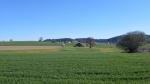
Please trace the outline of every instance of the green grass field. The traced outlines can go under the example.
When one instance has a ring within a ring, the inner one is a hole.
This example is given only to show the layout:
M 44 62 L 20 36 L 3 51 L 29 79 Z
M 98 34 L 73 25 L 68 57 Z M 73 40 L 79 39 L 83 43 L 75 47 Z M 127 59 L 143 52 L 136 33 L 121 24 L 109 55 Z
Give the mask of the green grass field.
M 100 46 L 97 48 L 90 49 L 88 48 L 70 48 L 72 47 L 58 49 L 54 50 L 36 50 L 4 51 L 0 51 L 0 84 L 150 84 L 150 53 L 136 53 L 132 54 L 126 53 L 122 53 L 117 49 L 114 47 L 106 47 L 99 48 Z
M 31 41 L 14 41 L 12 42 L 0 42 L 0 46 L 53 46 L 60 45 L 62 44 L 49 42 L 45 42 Z

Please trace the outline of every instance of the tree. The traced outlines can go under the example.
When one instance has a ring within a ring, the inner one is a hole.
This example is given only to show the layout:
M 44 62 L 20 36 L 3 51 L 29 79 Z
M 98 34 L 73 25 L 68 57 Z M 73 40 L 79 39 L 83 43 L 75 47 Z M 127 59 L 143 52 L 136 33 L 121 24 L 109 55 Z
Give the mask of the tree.
M 38 41 L 41 42 L 43 41 L 43 37 L 40 37 Z
M 146 41 L 146 37 L 144 32 L 136 31 L 132 32 L 130 32 L 123 36 L 119 42 L 117 44 L 118 47 L 123 49 L 124 50 L 129 53 L 133 53 L 138 51 L 136 50 L 140 47 L 138 46 L 142 46 Z
M 86 43 L 88 47 L 89 45 L 89 48 L 91 48 L 95 46 L 95 39 L 90 37 L 86 39 Z
M 75 44 L 74 47 L 84 47 L 84 45 L 83 44 L 79 42 L 80 43 Z
M 9 42 L 13 42 L 13 39 L 9 39 Z

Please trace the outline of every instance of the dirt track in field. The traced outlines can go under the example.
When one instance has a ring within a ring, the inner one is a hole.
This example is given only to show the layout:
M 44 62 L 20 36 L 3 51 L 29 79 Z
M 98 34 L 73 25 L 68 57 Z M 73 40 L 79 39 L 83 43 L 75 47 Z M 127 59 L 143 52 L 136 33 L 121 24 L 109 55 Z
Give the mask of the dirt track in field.
M 5 50 L 39 50 L 50 49 L 54 49 L 61 48 L 61 46 L 0 46 L 0 51 Z

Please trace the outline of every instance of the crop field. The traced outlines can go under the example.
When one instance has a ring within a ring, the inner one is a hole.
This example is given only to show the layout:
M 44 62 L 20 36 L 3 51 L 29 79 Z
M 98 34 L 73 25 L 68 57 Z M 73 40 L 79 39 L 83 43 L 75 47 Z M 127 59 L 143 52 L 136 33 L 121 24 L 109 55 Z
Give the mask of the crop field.
M 88 48 L 76 48 L 70 47 L 60 48 L 56 47 L 56 48 L 52 47 L 51 49 L 42 49 L 10 50 L 0 50 L 0 84 L 150 84 L 150 53 L 135 53 L 131 54 L 127 53 L 123 53 L 119 50 L 113 46 L 105 46 L 99 45 L 98 47 L 90 49 Z

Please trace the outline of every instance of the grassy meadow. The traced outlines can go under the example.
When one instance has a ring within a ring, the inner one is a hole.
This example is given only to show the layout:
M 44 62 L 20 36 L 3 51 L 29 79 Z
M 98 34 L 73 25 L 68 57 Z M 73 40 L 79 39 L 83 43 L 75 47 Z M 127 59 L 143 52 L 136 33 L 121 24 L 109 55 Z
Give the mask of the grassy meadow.
M 7 42 L 3 41 L 5 42 L 0 42 L 0 46 L 51 46 L 62 45 L 58 43 L 47 42 L 43 42 L 33 41 L 17 41 Z
M 95 48 L 91 49 L 87 48 L 74 48 L 70 46 L 68 47 L 58 49 L 48 50 L 49 49 L 43 50 L 24 50 L 4 51 L 0 51 L 0 84 L 150 84 L 150 53 L 135 53 L 131 54 L 127 53 L 123 53 L 113 45 L 109 46 L 108 45 L 100 44 Z

